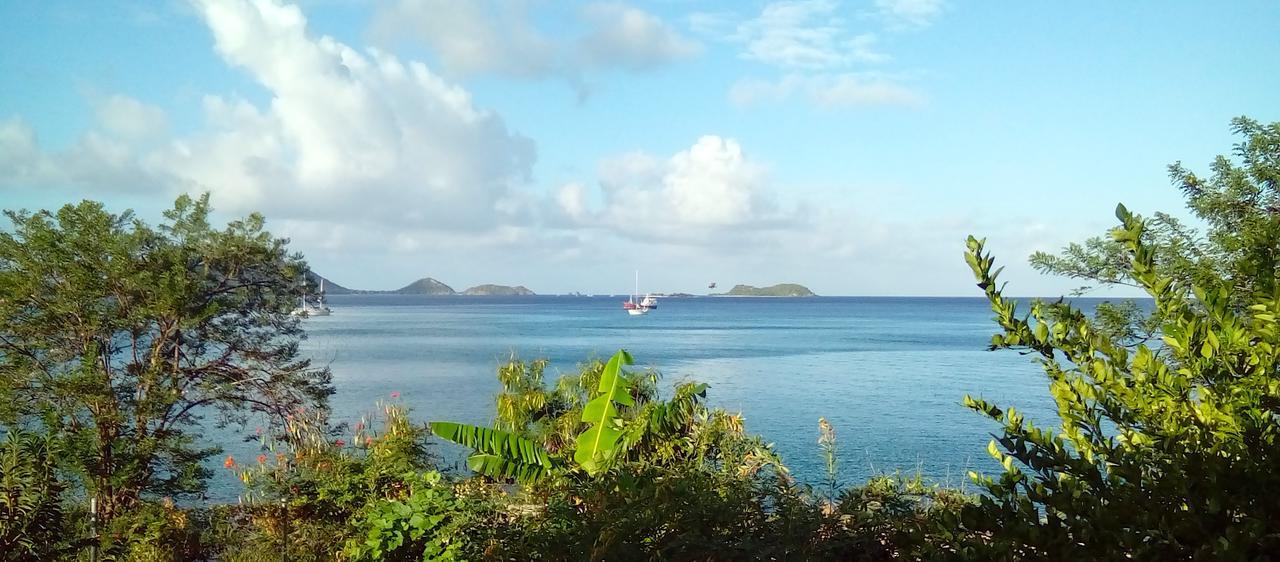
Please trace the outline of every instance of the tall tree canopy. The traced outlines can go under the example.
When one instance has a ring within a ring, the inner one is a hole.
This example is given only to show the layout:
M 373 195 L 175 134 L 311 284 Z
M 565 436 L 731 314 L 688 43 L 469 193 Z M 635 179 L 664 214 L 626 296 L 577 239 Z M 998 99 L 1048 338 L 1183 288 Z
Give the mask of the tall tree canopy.
M 300 358 L 298 344 L 304 333 L 289 312 L 302 290 L 306 266 L 299 255 L 287 253 L 287 240 L 271 237 L 258 214 L 217 229 L 210 227 L 208 195 L 198 199 L 181 196 L 159 226 L 151 227 L 128 212 L 112 215 L 101 204 L 87 201 L 52 212 L 5 212 L 13 226 L 0 239 L 0 424 L 48 433 L 63 443 L 65 467 L 111 518 L 146 494 L 177 496 L 202 492 L 209 471 L 201 463 L 219 450 L 195 439 L 202 424 L 242 424 L 256 415 L 268 428 L 298 407 L 323 407 L 332 392 L 329 371 Z
M 1238 307 L 1260 296 L 1270 296 L 1277 285 L 1276 279 L 1280 272 L 1280 123 L 1263 124 L 1242 116 L 1231 121 L 1231 131 L 1243 139 L 1234 146 L 1234 159 L 1220 154 L 1213 162 L 1208 177 L 1197 175 L 1178 162 L 1168 166 L 1172 183 L 1184 194 L 1190 213 L 1206 227 L 1202 232 L 1165 213 L 1158 212 L 1144 221 L 1143 241 L 1163 273 L 1185 288 L 1225 280 L 1231 288 L 1231 302 Z M 1038 251 L 1030 257 L 1031 266 L 1044 273 L 1078 279 L 1085 283 L 1076 293 L 1084 293 L 1098 287 L 1119 286 L 1142 287 L 1128 266 L 1129 256 L 1126 247 L 1107 235 L 1068 245 L 1057 255 Z M 1136 305 L 1106 305 L 1099 309 L 1100 328 L 1131 341 L 1150 339 L 1161 321 L 1157 317 L 1144 317 Z

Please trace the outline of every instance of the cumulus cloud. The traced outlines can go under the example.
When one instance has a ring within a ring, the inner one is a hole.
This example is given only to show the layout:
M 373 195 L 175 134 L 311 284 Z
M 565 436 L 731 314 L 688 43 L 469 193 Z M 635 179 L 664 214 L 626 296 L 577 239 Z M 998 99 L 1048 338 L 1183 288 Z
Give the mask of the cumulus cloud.
M 768 103 L 779 103 L 798 97 L 822 108 L 833 109 L 870 106 L 915 106 L 924 102 L 924 96 L 910 88 L 885 77 L 873 74 L 842 73 L 811 75 L 790 74 L 777 80 L 743 79 L 736 82 L 730 89 L 729 96 L 732 103 L 743 107 Z
M 360 52 L 332 38 L 310 36 L 305 18 L 299 8 L 272 0 L 202 1 L 197 3 L 214 36 L 217 51 L 230 64 L 245 71 L 272 94 L 270 107 L 260 109 L 245 101 L 211 96 L 204 101 L 210 132 L 177 143 L 165 158 L 191 184 L 190 189 L 235 192 L 237 199 L 280 213 L 349 219 L 356 218 L 452 228 L 484 228 L 495 223 L 497 205 L 512 194 L 512 186 L 528 178 L 535 150 L 531 140 L 510 132 L 500 117 L 475 106 L 466 90 L 441 78 L 421 62 L 407 62 L 375 48 Z
M 193 6 L 212 32 L 215 50 L 227 64 L 245 73 L 265 90 L 270 102 L 259 105 L 238 97 L 212 94 L 203 97 L 204 126 L 191 134 L 164 140 L 167 119 L 163 110 L 120 94 L 95 102 L 97 124 L 66 148 L 51 151 L 40 146 L 33 130 L 19 119 L 0 122 L 0 185 L 91 187 L 96 191 L 142 190 L 171 196 L 179 192 L 212 192 L 218 208 L 235 213 L 261 211 L 283 220 L 391 226 L 422 231 L 478 232 L 527 221 L 527 196 L 522 193 L 536 155 L 533 141 L 510 131 L 499 116 L 476 106 L 467 90 L 442 78 L 421 62 L 407 61 L 376 49 L 357 50 L 330 37 L 311 35 L 302 11 L 278 0 L 197 0 Z
M 931 25 L 942 15 L 946 8 L 946 0 L 876 0 L 875 5 L 881 16 L 893 26 L 922 28 Z
M 575 226 L 606 229 L 632 238 L 677 241 L 688 243 L 712 243 L 727 233 L 786 227 L 793 224 L 797 213 L 782 209 L 770 187 L 766 167 L 747 158 L 737 140 L 711 135 L 700 137 L 690 148 L 663 159 L 639 151 L 608 158 L 600 163 L 598 171 L 600 205 L 594 208 L 589 205 L 589 194 L 584 186 L 576 183 L 563 186 L 555 196 L 563 214 L 571 219 Z
M 557 78 L 566 80 L 581 93 L 585 92 L 583 76 L 591 71 L 616 69 L 642 71 L 691 57 L 701 52 L 701 46 L 655 15 L 621 2 L 596 2 L 581 8 L 575 30 L 554 35 L 539 30 L 526 0 L 487 0 L 461 3 L 448 0 L 398 0 L 381 7 L 375 16 L 371 29 L 374 36 L 384 42 L 405 38 L 415 39 L 427 45 L 448 71 L 464 75 L 488 73 L 519 79 Z

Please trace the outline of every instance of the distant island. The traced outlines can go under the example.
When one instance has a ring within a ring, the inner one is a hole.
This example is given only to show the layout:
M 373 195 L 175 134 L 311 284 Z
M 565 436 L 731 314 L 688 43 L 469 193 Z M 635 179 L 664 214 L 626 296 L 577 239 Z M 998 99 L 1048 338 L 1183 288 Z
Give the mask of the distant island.
M 808 297 L 817 296 L 811 290 L 802 285 L 791 283 L 783 283 L 767 287 L 758 287 L 742 284 L 735 285 L 731 290 L 720 295 L 724 296 L 744 296 L 767 297 Z
M 484 296 L 531 296 L 536 294 L 524 286 L 510 286 L 490 284 L 485 284 L 469 288 L 462 292 L 463 295 Z
M 484 284 L 472 287 L 460 292 L 456 291 L 450 286 L 440 281 L 430 277 L 422 278 L 396 290 L 369 290 L 351 289 L 340 285 L 312 272 L 311 279 L 312 284 L 319 285 L 323 280 L 325 293 L 329 295 L 372 294 L 417 295 L 448 296 L 458 295 L 475 296 L 533 296 L 537 294 L 523 286 L 511 286 L 491 284 Z

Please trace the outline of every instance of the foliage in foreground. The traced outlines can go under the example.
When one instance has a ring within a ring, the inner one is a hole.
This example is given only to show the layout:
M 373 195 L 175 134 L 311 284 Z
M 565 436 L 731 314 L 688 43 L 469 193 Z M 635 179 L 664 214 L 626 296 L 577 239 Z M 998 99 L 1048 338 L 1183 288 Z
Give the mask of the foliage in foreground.
M 1004 425 L 989 451 L 1006 469 L 999 477 L 973 476 L 987 491 L 965 522 L 990 537 L 982 546 L 992 559 L 1259 560 L 1280 551 L 1280 495 L 1271 492 L 1280 488 L 1280 380 L 1276 362 L 1280 347 L 1280 294 L 1257 295 L 1235 307 L 1232 290 L 1241 280 L 1203 277 L 1193 286 L 1163 272 L 1144 236 L 1145 223 L 1121 206 L 1116 212 L 1122 224 L 1113 231 L 1114 240 L 1130 252 L 1126 273 L 1153 297 L 1161 320 L 1162 345 L 1131 350 L 1094 328 L 1086 316 L 1066 302 L 1033 303 L 1029 316 L 1018 316 L 1015 302 L 1002 296 L 993 262 L 980 241 L 970 238 L 967 257 L 1004 331 L 993 337 L 992 348 L 1020 349 L 1037 355 L 1046 373 L 1062 424 L 1059 431 L 1037 427 L 1012 408 L 1003 410 L 981 399 L 966 399 L 967 405 Z
M 1218 286 L 1227 288 L 1229 301 L 1237 311 L 1260 298 L 1271 297 L 1280 277 L 1280 122 L 1265 124 L 1243 116 L 1232 120 L 1230 130 L 1243 139 L 1233 147 L 1234 158 L 1219 154 L 1212 162 L 1209 175 L 1197 174 L 1177 162 L 1167 168 L 1172 182 L 1185 198 L 1189 213 L 1207 227 L 1202 232 L 1167 213 L 1157 212 L 1147 219 L 1140 236 L 1163 275 L 1176 281 L 1174 285 L 1190 299 L 1192 286 Z M 1029 258 L 1032 266 L 1043 273 L 1080 280 L 1085 284 L 1075 292 L 1082 295 L 1094 289 L 1121 286 L 1143 289 L 1130 266 L 1128 245 L 1106 234 L 1066 246 L 1058 255 L 1038 251 Z M 1130 346 L 1160 338 L 1161 312 L 1145 310 L 1132 301 L 1107 302 L 1098 307 L 1094 328 Z
M 289 314 L 306 268 L 300 257 L 287 253 L 286 242 L 265 232 L 262 216 L 254 215 L 216 230 L 209 223 L 208 197 L 194 200 L 183 195 L 155 228 L 128 214 L 111 214 L 94 201 L 65 206 L 55 213 L 5 211 L 13 226 L 0 232 L 0 399 L 0 426 L 42 432 L 62 445 L 56 460 L 70 487 L 96 500 L 101 518 L 107 522 L 149 498 L 199 496 L 209 473 L 204 462 L 218 451 L 197 442 L 200 425 L 241 422 L 254 415 L 273 427 L 295 406 L 323 404 L 331 390 L 328 371 L 299 358 L 297 343 L 304 334 Z

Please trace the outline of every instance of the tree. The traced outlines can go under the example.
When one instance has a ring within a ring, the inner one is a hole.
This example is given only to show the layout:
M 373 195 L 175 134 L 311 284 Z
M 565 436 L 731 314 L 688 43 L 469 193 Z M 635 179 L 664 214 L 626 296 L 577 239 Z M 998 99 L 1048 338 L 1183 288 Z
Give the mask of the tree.
M 1166 213 L 1157 213 L 1146 221 L 1142 240 L 1163 273 L 1185 290 L 1196 284 L 1224 280 L 1231 289 L 1231 301 L 1237 308 L 1274 292 L 1280 270 L 1280 122 L 1265 125 L 1243 116 L 1232 120 L 1231 131 L 1244 139 L 1233 147 L 1237 162 L 1220 155 L 1212 163 L 1209 177 L 1198 176 L 1178 162 L 1169 166 L 1169 176 L 1185 197 L 1191 214 L 1207 226 L 1204 235 Z M 1122 286 L 1142 288 L 1128 267 L 1128 251 L 1125 245 L 1109 237 L 1097 237 L 1068 245 L 1059 255 L 1037 252 L 1030 257 L 1031 266 L 1044 273 L 1082 280 L 1087 284 L 1076 291 L 1078 295 L 1099 287 Z M 1149 316 L 1132 303 L 1103 305 L 1098 309 L 1098 328 L 1131 344 L 1149 340 L 1155 335 L 1161 318 Z
M 101 516 L 109 520 L 147 495 L 180 496 L 200 493 L 209 472 L 201 463 L 219 451 L 196 440 L 201 423 L 242 424 L 254 415 L 276 428 L 297 407 L 323 407 L 331 390 L 329 373 L 299 358 L 298 341 L 305 335 L 289 312 L 301 292 L 306 266 L 300 256 L 287 253 L 286 240 L 272 237 L 256 213 L 221 230 L 210 227 L 208 195 L 197 199 L 181 196 L 155 229 L 127 212 L 116 215 L 94 202 L 66 205 L 55 213 L 5 211 L 13 226 L 0 237 L 0 424 L 48 433 L 62 443 L 64 467 L 99 504 Z
M 1151 246 L 1146 223 L 1120 206 L 1116 212 L 1122 224 L 1112 232 L 1112 241 L 1126 251 L 1125 262 L 1117 262 L 1117 273 L 1131 280 L 1155 299 L 1163 354 L 1142 343 L 1132 349 L 1099 330 L 1085 315 L 1065 302 L 1033 302 L 1029 315 L 1018 316 L 1016 303 L 1002 295 L 993 261 L 981 242 L 970 237 L 966 256 L 1004 331 L 992 337 L 992 349 L 1018 349 L 1039 356 L 1063 425 L 1059 431 L 1038 427 L 1016 411 L 966 396 L 966 405 L 1003 425 L 988 451 L 1005 467 L 999 477 L 971 476 L 988 492 L 963 520 L 981 539 L 968 546 L 978 559 L 1059 560 L 1258 560 L 1280 551 L 1280 497 L 1273 492 L 1280 484 L 1280 340 L 1280 296 L 1272 279 L 1250 278 L 1274 275 L 1265 261 L 1272 249 L 1233 248 L 1225 277 L 1205 274 L 1192 283 L 1158 263 L 1161 248 Z M 1267 244 L 1265 232 L 1247 239 Z

